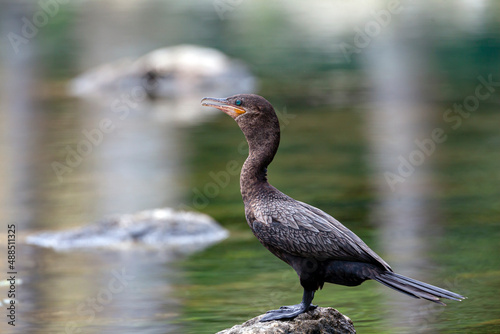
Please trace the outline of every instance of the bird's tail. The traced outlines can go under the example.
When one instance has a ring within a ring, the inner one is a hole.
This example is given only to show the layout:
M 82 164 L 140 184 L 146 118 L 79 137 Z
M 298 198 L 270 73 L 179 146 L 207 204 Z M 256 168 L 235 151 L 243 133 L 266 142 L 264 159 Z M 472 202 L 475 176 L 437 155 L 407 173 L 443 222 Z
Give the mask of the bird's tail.
M 466 298 L 466 297 L 460 295 L 438 287 L 401 275 L 386 270 L 385 272 L 374 275 L 373 279 L 391 288 L 400 292 L 416 298 L 421 298 L 443 305 L 447 305 L 441 301 L 440 298 L 444 298 L 452 300 L 460 301 Z

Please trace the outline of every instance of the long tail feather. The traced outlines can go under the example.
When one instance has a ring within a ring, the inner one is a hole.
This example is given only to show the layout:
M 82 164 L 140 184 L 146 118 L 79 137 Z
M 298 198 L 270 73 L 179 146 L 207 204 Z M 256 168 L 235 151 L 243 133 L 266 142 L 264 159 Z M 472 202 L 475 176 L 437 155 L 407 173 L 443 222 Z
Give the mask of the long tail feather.
M 466 297 L 460 295 L 438 287 L 401 275 L 388 271 L 376 274 L 371 278 L 391 288 L 416 298 L 421 298 L 443 305 L 447 305 L 441 301 L 440 298 L 444 298 L 452 300 L 460 301 L 466 298 Z

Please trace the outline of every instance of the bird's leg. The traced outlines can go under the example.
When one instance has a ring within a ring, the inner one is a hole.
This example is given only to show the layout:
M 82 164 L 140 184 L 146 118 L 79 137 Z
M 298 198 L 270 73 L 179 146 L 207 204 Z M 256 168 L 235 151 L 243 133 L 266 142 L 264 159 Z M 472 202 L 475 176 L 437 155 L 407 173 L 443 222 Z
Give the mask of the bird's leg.
M 266 312 L 266 315 L 260 319 L 260 322 L 264 322 L 273 320 L 284 319 L 288 319 L 293 318 L 300 314 L 312 309 L 316 308 L 317 306 L 311 304 L 314 297 L 314 291 L 306 290 L 304 288 L 304 292 L 302 301 L 300 304 L 287 306 L 283 306 L 279 309 Z

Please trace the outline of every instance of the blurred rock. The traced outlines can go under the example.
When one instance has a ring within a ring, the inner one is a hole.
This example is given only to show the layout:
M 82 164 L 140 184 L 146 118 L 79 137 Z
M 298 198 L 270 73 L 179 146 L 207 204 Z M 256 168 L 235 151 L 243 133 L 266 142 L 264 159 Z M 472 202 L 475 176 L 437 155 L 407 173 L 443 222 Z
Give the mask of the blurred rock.
M 217 334 L 268 334 L 283 333 L 306 334 L 313 334 L 319 333 L 323 334 L 338 333 L 356 333 L 352 321 L 333 308 L 325 308 L 319 307 L 311 311 L 302 314 L 291 320 L 281 320 L 265 322 L 258 322 L 265 314 L 261 315 L 247 321 L 241 325 L 237 325 L 229 329 L 223 330 Z
M 123 58 L 89 70 L 72 80 L 69 89 L 71 95 L 82 97 L 105 96 L 116 96 L 122 93 L 131 93 L 135 89 L 142 89 L 147 96 L 151 99 L 169 98 L 174 99 L 195 95 L 201 97 L 208 95 L 221 96 L 233 95 L 239 93 L 252 93 L 255 88 L 255 79 L 244 64 L 240 61 L 230 58 L 218 50 L 210 48 L 192 45 L 179 45 L 155 50 L 137 59 Z
M 66 250 L 86 248 L 97 248 L 126 249 L 135 248 L 140 246 L 158 249 L 166 249 L 176 253 L 189 253 L 201 250 L 228 237 L 228 232 L 208 215 L 192 212 L 176 211 L 172 209 L 166 208 L 130 214 L 111 216 L 91 225 L 66 231 L 44 232 L 28 236 L 26 241 L 31 244 L 61 250 Z

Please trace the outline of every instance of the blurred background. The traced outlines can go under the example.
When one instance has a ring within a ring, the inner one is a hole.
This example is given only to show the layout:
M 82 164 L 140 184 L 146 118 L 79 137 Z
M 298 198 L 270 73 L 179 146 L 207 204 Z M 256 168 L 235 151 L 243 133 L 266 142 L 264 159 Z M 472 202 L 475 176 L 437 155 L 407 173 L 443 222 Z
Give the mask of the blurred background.
M 241 166 L 246 156 L 244 137 L 231 118 L 197 106 L 201 98 L 213 87 L 185 86 L 183 92 L 160 98 L 142 94 L 136 96 L 125 86 L 107 96 L 74 97 L 68 88 L 75 77 L 94 67 L 128 57 L 134 59 L 156 49 L 184 44 L 214 48 L 239 61 L 256 79 L 249 89 L 269 99 L 281 118 L 282 142 L 277 157 L 269 169 L 270 183 L 289 195 L 325 210 L 354 231 L 398 272 L 470 297 L 443 307 L 406 297 L 370 281 L 356 288 L 328 285 L 316 295 L 315 304 L 334 307 L 352 319 L 359 333 L 500 333 L 500 243 L 500 2 L 484 0 L 430 1 L 282 1 L 200 0 L 185 2 L 169 0 L 125 1 L 0 1 L 0 155 L 0 219 L 5 226 L 0 243 L 6 246 L 6 224 L 16 224 L 18 233 L 17 264 L 19 273 L 16 330 L 1 320 L 1 333 L 213 333 L 277 307 L 297 303 L 302 293 L 295 273 L 257 243 L 244 219 L 238 176 L 227 169 L 231 161 Z M 162 206 L 207 212 L 231 232 L 229 239 L 193 256 L 171 259 L 130 252 L 89 251 L 57 252 L 21 243 L 24 235 L 41 230 L 60 230 L 84 225 L 110 214 L 131 213 Z M 90 132 L 102 128 L 102 120 L 110 120 L 94 146 L 82 147 Z M 119 272 L 126 273 L 122 290 L 108 293 Z M 7 303 L 7 286 L 1 286 L 0 301 Z M 7 272 L 6 261 L 0 261 L 1 272 Z M 78 157 L 70 152 L 86 152 Z

